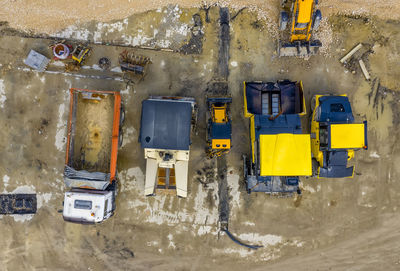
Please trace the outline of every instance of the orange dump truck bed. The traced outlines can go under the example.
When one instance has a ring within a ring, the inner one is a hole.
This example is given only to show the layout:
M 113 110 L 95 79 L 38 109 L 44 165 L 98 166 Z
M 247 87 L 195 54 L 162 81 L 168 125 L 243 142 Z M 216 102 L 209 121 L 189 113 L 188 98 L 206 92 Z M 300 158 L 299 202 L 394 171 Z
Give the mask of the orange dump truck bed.
M 70 111 L 68 125 L 68 132 L 64 178 L 66 185 L 70 187 L 105 189 L 116 177 L 116 169 L 121 121 L 121 97 L 118 91 L 100 91 L 72 88 L 70 91 Z

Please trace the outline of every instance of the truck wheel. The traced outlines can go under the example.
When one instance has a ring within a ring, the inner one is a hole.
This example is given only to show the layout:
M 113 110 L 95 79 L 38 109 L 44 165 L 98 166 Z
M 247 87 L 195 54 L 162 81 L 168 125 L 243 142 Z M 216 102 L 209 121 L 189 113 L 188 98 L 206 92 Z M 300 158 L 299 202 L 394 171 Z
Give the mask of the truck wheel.
M 312 98 L 310 106 L 311 110 L 311 114 L 314 112 L 316 103 L 316 96 L 312 96 L 314 97 Z
M 322 18 L 322 14 L 320 10 L 319 9 L 315 11 L 314 15 L 313 26 L 312 28 L 315 32 L 318 29 Z
M 279 24 L 279 29 L 282 31 L 286 29 L 289 17 L 287 13 L 288 12 L 283 11 L 280 13 Z
M 125 110 L 123 104 L 121 104 L 120 113 L 120 126 L 121 128 L 124 123 L 125 119 Z
M 119 195 L 118 194 L 118 190 L 119 186 L 118 180 L 114 180 L 114 188 L 115 196 Z
M 123 141 L 123 133 L 122 129 L 120 129 L 118 139 L 118 146 L 119 148 L 122 147 Z
M 312 177 L 317 177 L 318 169 L 319 165 L 318 161 L 314 158 L 312 158 Z

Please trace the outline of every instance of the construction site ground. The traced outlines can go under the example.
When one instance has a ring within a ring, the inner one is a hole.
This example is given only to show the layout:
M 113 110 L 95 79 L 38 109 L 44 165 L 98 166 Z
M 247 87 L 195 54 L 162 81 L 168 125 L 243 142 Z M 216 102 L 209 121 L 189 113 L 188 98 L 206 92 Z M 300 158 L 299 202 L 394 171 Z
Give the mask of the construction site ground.
M 205 159 L 206 129 L 205 91 L 214 82 L 218 82 L 219 7 L 205 9 L 168 6 L 111 22 L 90 22 L 74 25 L 49 35 L 21 32 L 2 22 L 0 30 L 0 190 L 4 193 L 38 193 L 38 212 L 33 215 L 3 215 L 0 220 L 1 270 L 330 270 L 400 270 L 400 166 L 399 122 L 400 82 L 400 20 L 358 15 L 332 15 L 324 19 L 318 36 L 324 45 L 319 54 L 308 59 L 278 58 L 276 54 L 277 39 L 268 22 L 259 19 L 256 13 L 247 9 L 230 11 L 229 71 L 228 84 L 232 97 L 233 147 L 227 158 L 227 181 L 229 197 L 229 229 L 243 242 L 264 246 L 256 250 L 250 250 L 231 241 L 219 228 L 219 209 L 218 184 L 214 161 Z M 368 120 L 368 151 L 356 151 L 354 179 L 301 179 L 302 196 L 278 198 L 258 193 L 246 194 L 243 177 L 242 154 L 249 154 L 248 121 L 243 116 L 243 81 L 275 81 L 280 79 L 303 80 L 308 113 L 303 119 L 305 132 L 309 131 L 309 104 L 314 94 L 349 94 L 356 120 Z M 69 110 L 69 91 L 70 87 L 100 90 L 120 90 L 126 110 L 123 145 L 118 154 L 118 174 L 120 181 L 115 215 L 104 223 L 95 225 L 81 225 L 64 222 L 61 214 L 64 191 L 63 175 L 66 141 L 66 129 Z M 139 143 L 141 104 L 150 95 L 174 95 L 194 97 L 199 105 L 197 133 L 192 135 L 187 199 L 165 194 L 144 197 L 145 159 Z M 65 72 L 63 63 L 53 61 L 45 72 L 34 71 L 22 62 L 32 48 L 50 58 L 50 36 L 73 40 L 90 40 L 93 52 L 79 72 Z M 143 81 L 127 84 L 118 65 L 118 55 L 126 49 L 152 59 Z M 353 60 L 345 66 L 338 61 L 358 43 L 364 44 Z M 103 72 L 97 62 L 102 56 L 111 59 L 111 69 Z M 359 57 L 363 59 L 371 76 L 371 81 L 366 81 L 358 64 Z

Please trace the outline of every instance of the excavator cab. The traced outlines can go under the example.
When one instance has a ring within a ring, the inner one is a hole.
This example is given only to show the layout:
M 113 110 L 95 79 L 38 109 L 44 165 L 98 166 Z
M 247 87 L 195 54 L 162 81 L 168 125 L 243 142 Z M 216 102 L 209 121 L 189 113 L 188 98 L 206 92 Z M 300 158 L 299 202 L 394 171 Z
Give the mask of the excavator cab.
M 284 0 L 282 3 L 283 10 L 280 15 L 279 27 L 281 31 L 278 49 L 279 56 L 296 56 L 307 57 L 317 53 L 322 44 L 319 40 L 311 41 L 312 32 L 318 29 L 322 16 L 320 10 L 314 8 L 318 5 L 318 0 L 298 0 L 290 1 Z M 289 22 L 291 22 L 290 35 L 284 32 L 286 29 Z M 288 43 L 283 41 L 288 40 Z M 289 11 L 291 15 L 289 18 Z

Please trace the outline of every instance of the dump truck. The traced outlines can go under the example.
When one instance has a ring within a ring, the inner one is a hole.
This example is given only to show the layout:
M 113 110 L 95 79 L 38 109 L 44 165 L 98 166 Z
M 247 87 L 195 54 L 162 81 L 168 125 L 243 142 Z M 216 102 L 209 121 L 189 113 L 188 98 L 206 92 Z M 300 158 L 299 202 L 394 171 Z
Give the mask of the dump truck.
M 197 118 L 197 107 L 194 99 L 185 97 L 170 97 L 152 96 L 142 102 L 141 125 L 139 140 L 143 149 L 146 162 L 145 187 L 145 196 L 155 195 L 157 191 L 165 193 L 176 193 L 177 196 L 187 198 L 188 173 L 188 169 L 191 140 L 191 133 L 196 124 Z
M 206 101 L 208 109 L 206 114 L 207 124 L 207 146 L 206 153 L 209 158 L 217 157 L 229 152 L 231 148 L 231 138 L 232 128 L 230 112 L 230 105 L 233 99 L 229 96 L 221 96 L 214 95 L 206 97 Z
M 66 156 L 64 172 L 64 184 L 69 191 L 65 192 L 64 200 L 63 217 L 65 221 L 80 223 L 98 223 L 110 218 L 114 214 L 118 180 L 117 171 L 117 161 L 118 149 L 122 144 L 122 126 L 125 116 L 119 91 L 100 91 L 72 88 L 70 92 L 70 109 L 67 130 L 67 137 Z
M 243 155 L 244 169 L 244 176 L 248 193 L 255 192 L 262 192 L 284 196 L 289 196 L 295 193 L 301 193 L 299 186 L 299 176 L 311 176 L 312 172 L 310 134 L 303 134 L 300 116 L 306 114 L 305 101 L 302 82 L 294 82 L 287 80 L 273 82 L 244 82 L 244 116 L 250 120 L 250 145 L 251 153 L 249 157 Z
M 316 54 L 322 45 L 319 40 L 312 40 L 312 32 L 318 29 L 322 16 L 321 11 L 315 7 L 318 3 L 318 0 L 283 0 L 282 5 L 283 11 L 281 11 L 279 19 L 279 29 L 281 30 L 280 37 L 278 44 L 278 52 L 279 56 L 294 56 L 307 57 Z M 290 25 L 290 33 L 285 32 L 288 24 Z
M 319 178 L 352 178 L 354 175 L 354 166 L 348 166 L 348 162 L 354 157 L 354 151 L 362 149 L 368 149 L 367 134 L 367 121 L 360 123 L 356 123 L 352 111 L 351 104 L 346 94 L 341 95 L 315 95 L 311 102 L 312 117 L 311 120 L 311 142 L 313 170 L 313 175 Z

